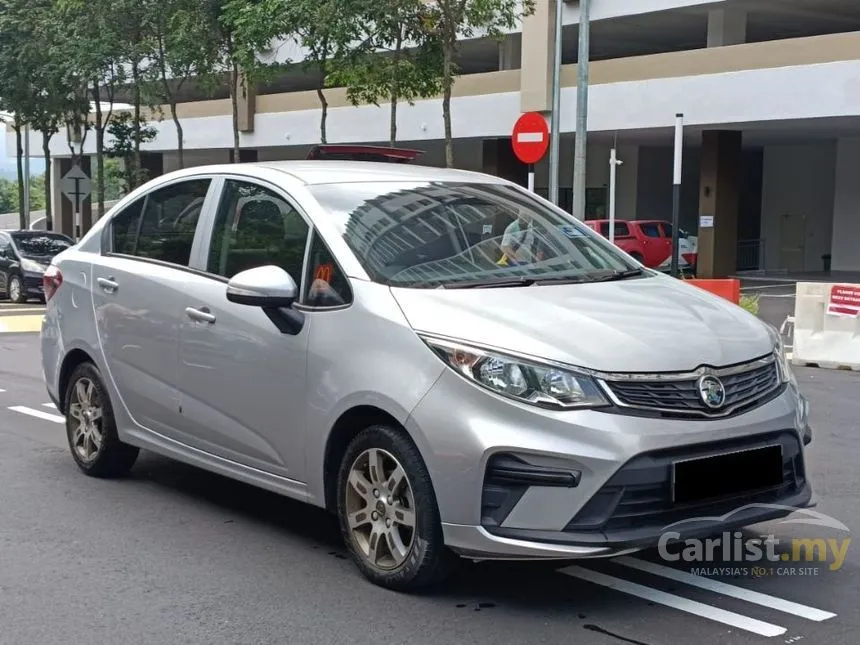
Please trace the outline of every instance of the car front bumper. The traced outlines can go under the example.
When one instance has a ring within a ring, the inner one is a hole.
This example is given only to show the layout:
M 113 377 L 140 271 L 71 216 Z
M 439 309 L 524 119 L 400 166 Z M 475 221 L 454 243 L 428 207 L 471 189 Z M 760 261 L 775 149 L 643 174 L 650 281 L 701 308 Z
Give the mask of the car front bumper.
M 509 401 L 470 383 L 453 372 L 446 372 L 410 416 L 407 426 L 423 453 L 434 484 L 446 544 L 461 555 L 476 559 L 567 559 L 614 556 L 653 547 L 670 526 L 684 538 L 703 537 L 786 516 L 795 510 L 813 506 L 811 484 L 806 476 L 803 446 L 811 440 L 805 400 L 790 385 L 765 404 L 732 418 L 692 420 L 629 416 L 598 411 L 549 411 Z M 783 452 L 783 485 L 769 490 L 681 507 L 672 504 L 669 482 L 674 461 L 779 444 Z
M 42 273 L 28 273 L 23 274 L 22 287 L 25 294 L 29 297 L 36 297 L 40 298 L 44 296 L 44 289 L 42 279 Z

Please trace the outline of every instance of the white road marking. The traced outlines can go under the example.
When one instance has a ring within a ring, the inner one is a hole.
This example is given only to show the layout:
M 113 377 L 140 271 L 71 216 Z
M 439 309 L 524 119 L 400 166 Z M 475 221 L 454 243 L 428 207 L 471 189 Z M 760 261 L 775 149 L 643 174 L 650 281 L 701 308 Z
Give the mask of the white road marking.
M 4 389 L 0 389 L 0 393 L 4 393 L 7 391 Z
M 734 598 L 818 622 L 834 618 L 837 614 L 817 609 L 769 595 L 757 592 L 693 574 L 666 566 L 632 557 L 625 556 L 614 559 L 613 562 L 641 571 Z
M 517 143 L 539 143 L 543 141 L 544 137 L 543 133 L 539 132 L 521 132 L 517 134 Z
M 50 413 L 40 410 L 24 406 L 14 406 L 7 408 L 10 410 L 41 419 L 58 423 L 65 423 L 65 418 L 59 415 Z
M 3 307 L 4 308 L 0 308 L 0 313 L 8 312 L 9 314 L 28 313 L 44 313 L 47 309 L 44 307 L 29 307 L 15 308 L 11 307 L 7 308 Z
M 578 566 L 570 566 L 558 572 L 659 604 L 763 636 L 770 637 L 780 636 L 786 633 L 786 628 L 768 623 L 665 592 Z
M 48 403 L 43 403 L 42 406 L 48 408 L 56 409 L 56 405 L 52 402 L 46 402 Z

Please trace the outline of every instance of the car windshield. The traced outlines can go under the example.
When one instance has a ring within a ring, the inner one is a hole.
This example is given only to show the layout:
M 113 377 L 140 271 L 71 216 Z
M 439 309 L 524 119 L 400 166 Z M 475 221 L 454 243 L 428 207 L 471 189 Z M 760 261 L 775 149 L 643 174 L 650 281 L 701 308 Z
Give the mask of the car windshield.
M 38 234 L 23 234 L 13 235 L 12 237 L 19 252 L 23 257 L 53 257 L 73 245 L 73 240 L 61 235 L 46 233 L 40 233 Z
M 559 212 L 524 191 L 506 185 L 443 182 L 399 182 L 338 183 L 308 186 L 314 197 L 333 216 L 341 234 L 373 281 L 393 286 L 427 288 L 464 286 L 468 284 L 521 284 L 525 281 L 584 281 L 613 278 L 631 272 L 638 273 L 640 268 L 612 245 L 571 217 Z

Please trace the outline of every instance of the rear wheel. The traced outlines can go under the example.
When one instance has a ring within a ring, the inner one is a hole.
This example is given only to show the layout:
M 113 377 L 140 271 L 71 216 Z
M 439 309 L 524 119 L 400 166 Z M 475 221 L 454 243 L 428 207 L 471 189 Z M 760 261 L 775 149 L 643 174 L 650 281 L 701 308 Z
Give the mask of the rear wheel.
M 121 442 L 118 437 L 111 402 L 99 371 L 92 363 L 83 363 L 75 369 L 69 381 L 65 397 L 66 422 L 67 436 L 72 455 L 79 468 L 87 475 L 106 478 L 123 476 L 133 467 L 139 453 L 139 449 Z
M 449 574 L 456 559 L 444 546 L 439 514 L 429 474 L 417 449 L 401 432 L 388 426 L 378 425 L 366 429 L 351 442 L 341 463 L 338 481 L 338 512 L 342 533 L 351 555 L 362 573 L 375 584 L 394 590 L 411 591 L 442 581 Z
M 26 302 L 26 297 L 21 280 L 19 276 L 12 276 L 9 281 L 8 290 L 8 295 L 10 300 L 15 303 L 22 304 Z

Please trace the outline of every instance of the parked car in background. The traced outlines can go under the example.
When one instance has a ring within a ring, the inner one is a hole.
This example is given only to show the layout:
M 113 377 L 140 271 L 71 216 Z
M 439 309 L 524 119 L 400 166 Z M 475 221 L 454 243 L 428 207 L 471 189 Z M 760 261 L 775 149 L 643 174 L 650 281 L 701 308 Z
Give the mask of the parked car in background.
M 379 146 L 357 145 L 320 145 L 314 147 L 308 155 L 308 159 L 313 160 L 367 161 L 372 162 L 405 163 L 411 163 L 424 152 L 418 150 Z
M 42 278 L 45 270 L 55 256 L 74 245 L 74 240 L 64 235 L 53 232 L 25 230 L 0 231 L 0 297 L 5 297 L 17 303 L 23 303 L 30 299 L 44 300 Z
M 668 267 L 671 261 L 672 243 L 672 223 L 662 220 L 615 220 L 614 243 L 648 268 Z M 681 229 L 679 238 L 680 258 L 680 266 L 696 267 L 696 241 Z M 608 239 L 610 220 L 587 220 L 585 224 Z

